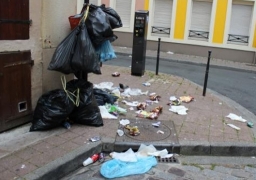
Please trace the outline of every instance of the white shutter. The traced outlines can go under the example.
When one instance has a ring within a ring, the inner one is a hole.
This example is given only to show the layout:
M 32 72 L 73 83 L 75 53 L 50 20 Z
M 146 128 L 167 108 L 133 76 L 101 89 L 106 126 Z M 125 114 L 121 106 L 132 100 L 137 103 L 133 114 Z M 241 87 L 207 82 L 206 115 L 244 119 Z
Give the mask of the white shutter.
M 249 31 L 251 23 L 252 11 L 252 5 L 246 5 L 236 4 L 232 4 L 232 11 L 231 16 L 230 29 L 229 34 L 235 35 L 248 36 L 249 36 Z
M 130 27 L 131 17 L 132 0 L 116 0 L 116 5 L 115 9 L 118 14 L 120 17 L 122 21 L 123 25 L 123 27 Z
M 154 3 L 154 15 L 153 26 L 155 26 L 169 28 L 171 27 L 172 12 L 173 4 L 173 0 L 155 0 Z
M 193 2 L 192 8 L 191 25 L 190 30 L 201 31 L 209 32 L 211 19 L 212 3 L 212 2 L 194 1 Z
M 91 4 L 98 5 L 98 0 L 89 0 L 89 4 Z

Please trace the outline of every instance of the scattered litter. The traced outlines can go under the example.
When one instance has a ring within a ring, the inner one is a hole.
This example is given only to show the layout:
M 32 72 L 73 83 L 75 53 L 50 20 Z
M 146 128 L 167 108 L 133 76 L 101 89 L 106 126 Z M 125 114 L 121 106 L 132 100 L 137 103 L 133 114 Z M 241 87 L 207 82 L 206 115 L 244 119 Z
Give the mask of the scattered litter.
M 118 128 L 117 133 L 120 137 L 124 135 L 124 131 L 119 129 Z
M 247 126 L 251 128 L 253 128 L 254 125 L 253 122 L 247 122 Z
M 149 96 L 153 96 L 157 94 L 154 92 L 152 93 L 150 93 Z
M 256 157 L 252 156 L 254 157 L 250 157 L 254 159 L 255 157 L 256 159 Z
M 127 125 L 126 124 L 125 129 L 129 130 L 129 134 L 133 136 L 137 136 L 141 133 L 140 132 L 137 126 L 131 126 Z
M 117 88 L 116 88 L 112 90 L 111 93 L 119 98 L 121 97 L 121 93 L 119 89 Z
M 137 108 L 137 110 L 145 110 L 147 105 L 147 104 L 143 102 L 144 103 L 138 103 Z
M 137 162 L 137 158 L 135 153 L 134 152 L 130 147 L 126 152 L 114 152 L 110 153 L 110 156 L 114 159 L 120 160 L 124 162 Z
M 124 85 L 120 83 L 119 82 L 119 87 L 121 92 L 125 92 L 123 91 L 128 88 L 130 87 L 128 85 Z
M 177 99 L 175 100 L 174 100 L 166 104 L 169 105 L 177 106 L 181 105 L 181 100 Z
M 167 54 L 175 54 L 173 52 L 169 51 L 168 50 Z
M 100 110 L 101 115 L 103 119 L 117 119 L 117 117 L 109 113 L 105 106 L 98 106 Z
M 222 102 L 220 102 L 219 105 L 222 105 Z
M 157 134 L 164 134 L 164 132 L 160 130 L 159 131 L 158 129 Z
M 148 93 L 148 91 L 144 92 L 143 92 L 139 89 L 135 89 L 127 88 L 127 90 L 126 88 L 122 94 L 121 92 L 121 95 L 127 97 L 141 95 L 147 95 Z
M 171 110 L 170 108 L 169 111 L 176 113 L 180 115 L 185 115 L 188 113 L 185 111 L 189 110 L 184 106 L 171 106 Z
M 148 87 L 152 85 L 148 82 L 145 83 L 142 83 L 143 85 Z
M 62 126 L 67 129 L 70 129 L 71 128 L 71 124 L 69 122 L 65 121 L 62 123 Z
M 161 96 L 157 95 L 153 94 L 155 95 L 150 95 L 149 97 L 151 101 L 160 101 Z
M 99 152 L 99 162 L 101 163 L 105 161 L 105 154 L 101 152 L 100 154 Z
M 176 101 L 178 99 L 174 96 L 172 96 L 168 99 L 171 101 Z
M 99 159 L 99 154 L 94 154 L 94 155 L 86 159 L 83 163 L 84 166 L 86 166 L 95 162 Z
M 162 122 L 158 122 L 156 123 L 152 123 L 152 126 L 157 127 L 159 127 L 161 123 Z
M 130 107 L 129 110 L 133 111 L 135 109 L 132 107 Z
M 100 174 L 106 178 L 110 179 L 111 178 L 115 178 L 127 176 L 132 175 L 143 174 L 149 171 L 152 167 L 157 165 L 157 161 L 155 157 L 151 156 L 143 158 L 137 158 L 139 159 L 135 162 L 123 162 L 119 160 L 113 159 L 106 162 L 102 164 L 100 171 Z
M 133 55 L 129 55 L 130 59 L 132 56 Z
M 153 119 L 157 119 L 160 114 L 161 112 L 162 114 L 162 109 L 163 107 L 161 106 L 159 106 L 155 108 L 149 112 L 142 110 L 140 110 L 136 112 L 137 116 L 137 117 L 144 118 Z
M 226 124 L 229 126 L 237 130 L 241 130 L 242 129 L 232 124 Z
M 98 84 L 94 84 L 94 88 L 102 89 L 106 89 L 111 90 L 113 85 L 113 83 L 111 82 L 102 82 Z
M 178 99 L 180 99 L 180 101 L 188 103 L 189 102 L 193 101 L 195 99 L 191 96 L 182 96 Z
M 128 125 L 129 123 L 130 125 L 130 120 L 126 119 L 122 119 L 121 121 L 120 119 L 120 124 L 124 126 Z
M 241 116 L 237 116 L 236 114 L 231 113 L 227 116 L 225 116 L 233 120 L 234 120 L 242 122 L 246 122 L 248 120 L 243 119 Z
M 120 75 L 120 73 L 119 72 L 116 72 L 112 73 L 112 76 L 115 77 L 119 77 Z
M 127 113 L 127 110 L 123 108 L 119 107 L 115 105 L 107 104 L 105 104 L 105 106 L 109 113 L 116 115 L 117 114 L 118 115 L 119 114 L 123 114 Z
M 22 164 L 21 169 L 27 168 L 26 167 L 26 165 Z
M 156 101 L 146 100 L 146 104 L 149 105 L 153 105 L 154 103 L 158 103 L 158 101 Z
M 122 103 L 126 104 L 126 105 L 135 107 L 140 103 L 137 101 L 129 102 L 125 100 L 123 100 Z
M 95 142 L 100 141 L 101 137 L 100 139 L 100 136 L 96 136 L 91 138 L 90 139 L 91 142 Z

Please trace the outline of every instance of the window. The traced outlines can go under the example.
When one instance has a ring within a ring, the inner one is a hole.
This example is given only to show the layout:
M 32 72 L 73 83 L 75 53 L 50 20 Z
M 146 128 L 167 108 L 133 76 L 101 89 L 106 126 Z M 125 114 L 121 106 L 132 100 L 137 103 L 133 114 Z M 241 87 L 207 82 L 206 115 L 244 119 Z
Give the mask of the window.
M 153 20 L 153 21 L 151 29 L 151 36 L 165 37 L 169 37 L 170 35 L 171 28 L 172 14 L 173 4 L 173 0 L 154 0 L 153 6 L 153 10 L 154 14 L 152 12 Z
M 253 6 L 251 5 L 236 4 L 232 4 L 231 16 L 229 33 L 228 36 L 228 42 L 230 43 L 234 43 L 238 44 L 242 43 L 243 44 L 247 44 L 249 40 L 249 36 L 251 23 L 252 17 L 252 12 Z
M 206 40 L 209 39 L 209 33 L 211 18 L 212 6 L 212 2 L 200 1 L 198 1 L 194 0 L 192 6 L 191 23 L 189 33 L 189 37 L 192 39 L 202 40 Z
M 29 19 L 29 0 L 5 0 L 1 0 L 0 3 L 0 40 L 8 40 L 25 39 L 29 39 L 29 27 L 31 22 Z
M 122 21 L 123 25 L 123 27 L 117 29 L 117 31 L 121 31 L 132 32 L 133 30 L 133 26 L 135 10 L 135 0 L 114 0 L 110 1 L 110 7 L 111 7 L 116 10 L 116 11 L 120 17 Z

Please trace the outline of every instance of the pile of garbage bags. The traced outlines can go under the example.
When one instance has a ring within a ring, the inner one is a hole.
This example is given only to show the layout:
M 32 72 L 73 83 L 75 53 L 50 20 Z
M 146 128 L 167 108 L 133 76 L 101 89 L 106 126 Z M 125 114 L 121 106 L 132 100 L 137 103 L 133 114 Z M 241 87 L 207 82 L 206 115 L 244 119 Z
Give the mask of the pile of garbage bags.
M 75 79 L 70 81 L 65 84 L 64 89 L 56 89 L 48 92 L 42 95 L 39 99 L 36 106 L 33 116 L 32 124 L 29 131 L 36 131 L 47 130 L 62 126 L 63 122 L 70 120 L 74 123 L 98 127 L 103 126 L 103 122 L 99 107 L 98 108 L 99 104 L 111 103 L 112 105 L 118 98 L 102 90 L 97 89 L 93 89 L 93 84 L 87 81 L 79 79 Z
M 105 7 L 105 5 L 98 6 L 91 4 L 92 5 L 85 4 L 79 17 L 79 23 L 71 32 L 57 47 L 54 53 L 50 63 L 47 70 L 52 70 L 61 72 L 65 74 L 73 73 L 77 75 L 81 73 L 90 73 L 101 74 L 100 67 L 100 63 L 108 60 L 116 58 L 116 56 L 110 42 L 116 41 L 117 37 L 113 32 L 113 29 L 117 28 L 122 27 L 122 23 L 120 17 L 115 10 L 109 7 Z

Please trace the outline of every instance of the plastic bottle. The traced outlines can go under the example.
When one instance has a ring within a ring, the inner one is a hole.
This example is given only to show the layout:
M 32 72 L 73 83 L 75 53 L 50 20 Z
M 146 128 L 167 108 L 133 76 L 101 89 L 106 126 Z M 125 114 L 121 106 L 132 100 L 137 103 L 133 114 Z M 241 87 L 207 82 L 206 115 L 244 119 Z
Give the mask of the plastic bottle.
M 94 155 L 86 159 L 83 163 L 84 166 L 86 166 L 95 162 L 99 159 L 99 154 L 94 154 Z

